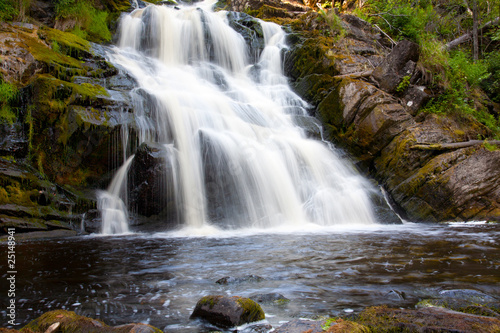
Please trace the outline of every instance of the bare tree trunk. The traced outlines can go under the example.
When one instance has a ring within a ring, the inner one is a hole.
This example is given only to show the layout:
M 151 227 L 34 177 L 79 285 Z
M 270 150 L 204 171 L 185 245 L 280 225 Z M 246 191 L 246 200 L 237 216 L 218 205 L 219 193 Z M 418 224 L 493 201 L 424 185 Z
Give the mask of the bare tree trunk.
M 477 0 L 474 0 L 473 3 L 473 54 L 474 62 L 477 62 L 479 58 L 479 49 L 478 28 L 478 15 Z
M 449 42 L 445 45 L 445 47 L 448 51 L 453 49 L 459 45 L 463 43 L 468 41 L 472 37 L 472 33 L 469 32 Z M 500 19 L 498 16 L 497 18 L 484 24 L 479 30 L 478 28 L 478 33 L 481 32 L 481 33 L 492 26 L 497 25 L 500 23 Z

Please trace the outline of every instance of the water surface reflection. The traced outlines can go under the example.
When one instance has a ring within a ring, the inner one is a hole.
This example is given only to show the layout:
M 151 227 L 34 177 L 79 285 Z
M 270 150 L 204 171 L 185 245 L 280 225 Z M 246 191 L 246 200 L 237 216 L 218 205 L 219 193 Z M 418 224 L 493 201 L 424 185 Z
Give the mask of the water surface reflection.
M 500 297 L 500 224 L 410 225 L 365 227 L 355 230 L 329 228 L 311 233 L 302 231 L 292 233 L 279 231 L 269 234 L 254 231 L 219 234 L 215 236 L 193 237 L 167 234 L 134 235 L 118 237 L 89 236 L 74 238 L 22 242 L 16 247 L 17 265 L 16 299 L 18 320 L 22 325 L 51 309 L 64 308 L 88 316 L 98 318 L 111 325 L 133 322 L 146 322 L 170 332 L 205 332 L 209 329 L 188 318 L 198 299 L 206 294 L 220 294 L 248 296 L 259 293 L 281 293 L 292 301 L 288 305 L 263 305 L 269 323 L 275 326 L 285 320 L 297 317 L 312 317 L 318 315 L 335 315 L 349 310 L 358 311 L 367 306 L 383 304 L 400 307 L 410 307 L 423 298 L 434 297 L 443 289 L 471 288 Z M 225 276 L 243 277 L 251 274 L 263 277 L 262 281 L 249 281 L 236 284 L 220 285 L 214 282 Z M 6 273 L 0 281 L 1 290 L 7 290 Z M 7 272 L 4 260 L 1 272 Z

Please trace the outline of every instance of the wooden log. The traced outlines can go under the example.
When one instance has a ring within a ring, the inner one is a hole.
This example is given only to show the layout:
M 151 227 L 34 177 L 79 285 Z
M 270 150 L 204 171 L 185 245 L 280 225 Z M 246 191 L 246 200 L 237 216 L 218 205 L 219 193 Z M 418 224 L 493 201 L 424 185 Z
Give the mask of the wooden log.
M 439 151 L 446 150 L 451 150 L 465 148 L 477 145 L 480 145 L 484 143 L 500 146 L 500 140 L 472 140 L 463 142 L 445 143 L 421 143 L 414 145 L 410 147 L 411 149 L 428 150 L 435 150 Z
M 453 49 L 459 45 L 471 39 L 473 35 L 472 32 L 469 32 L 445 44 L 445 47 L 448 51 Z M 484 31 L 485 30 L 492 26 L 497 25 L 500 23 L 500 17 L 495 18 L 497 19 L 488 22 L 483 25 L 478 31 L 479 33 L 483 33 Z

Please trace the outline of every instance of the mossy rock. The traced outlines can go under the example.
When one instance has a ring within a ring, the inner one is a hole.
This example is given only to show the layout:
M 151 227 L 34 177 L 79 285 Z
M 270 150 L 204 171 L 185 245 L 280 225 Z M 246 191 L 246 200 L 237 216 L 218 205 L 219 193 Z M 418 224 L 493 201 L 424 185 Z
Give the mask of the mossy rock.
M 474 315 L 457 312 L 451 310 L 433 307 L 420 309 L 393 309 L 382 306 L 366 308 L 355 320 L 358 323 L 368 327 L 373 332 L 439 332 L 470 332 L 485 333 L 498 332 L 500 329 L 500 320 L 495 318 Z
M 74 312 L 63 310 L 56 310 L 45 313 L 40 317 L 32 321 L 19 331 L 23 333 L 46 332 L 51 327 L 53 332 L 76 333 L 83 333 L 87 332 L 98 333 L 110 333 L 114 332 L 119 333 L 131 333 L 135 332 L 148 333 L 162 333 L 162 331 L 152 326 L 143 324 L 133 324 L 111 327 L 101 321 L 78 315 Z
M 265 319 L 265 315 L 260 305 L 250 299 L 237 296 L 233 296 L 233 297 L 214 295 L 204 297 L 199 300 L 190 318 L 200 318 L 206 320 L 212 324 L 222 328 L 226 328 L 238 326 L 248 323 L 258 321 Z

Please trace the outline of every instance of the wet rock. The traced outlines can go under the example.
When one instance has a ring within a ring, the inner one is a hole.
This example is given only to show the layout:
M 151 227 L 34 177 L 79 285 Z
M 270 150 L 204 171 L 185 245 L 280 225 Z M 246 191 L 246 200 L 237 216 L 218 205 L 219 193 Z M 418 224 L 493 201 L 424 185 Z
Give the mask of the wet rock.
M 255 294 L 250 296 L 250 299 L 254 300 L 256 302 L 266 304 L 275 304 L 279 305 L 288 303 L 290 300 L 281 294 L 277 293 L 268 293 L 266 294 Z
M 238 277 L 232 277 L 230 276 L 224 277 L 216 281 L 217 284 L 225 285 L 236 284 L 247 282 L 260 282 L 264 280 L 262 277 L 254 275 L 246 275 L 248 276 Z
M 14 227 L 20 232 L 62 230 L 73 230 L 81 219 L 80 209 L 85 209 L 91 200 L 83 195 L 73 193 L 56 185 L 45 179 L 35 170 L 20 162 L 0 158 L 0 181 L 2 185 L 0 189 L 0 233 L 7 228 Z
M 316 333 L 325 332 L 322 326 L 326 323 L 323 321 L 318 321 L 299 319 L 295 319 L 276 328 L 273 332 L 278 333 L 304 333 L 302 332 Z
M 260 324 L 258 325 L 253 325 L 249 327 L 245 327 L 244 329 L 240 330 L 238 330 L 238 333 L 267 333 L 271 331 L 272 330 L 272 326 L 268 324 Z
M 434 307 L 419 309 L 394 309 L 383 307 L 372 307 L 364 310 L 355 321 L 368 327 L 373 331 L 378 331 L 382 330 L 386 331 L 423 332 L 475 332 L 482 333 L 491 332 L 500 329 L 500 320 L 495 318 L 481 316 L 470 314 L 462 313 L 446 309 Z
M 161 144 L 151 143 L 143 143 L 137 150 L 129 171 L 129 203 L 132 210 L 144 216 L 148 217 L 162 213 L 169 223 L 174 223 L 177 221 L 176 200 L 177 195 L 176 188 L 176 176 L 178 173 L 178 169 L 175 151 L 172 146 L 166 146 Z
M 21 331 L 26 332 L 47 332 L 52 330 L 54 332 L 58 331 L 63 332 L 84 332 L 107 333 L 111 332 L 130 333 L 161 333 L 162 331 L 152 326 L 144 324 L 131 324 L 111 327 L 98 320 L 78 315 L 74 312 L 62 310 L 54 310 L 46 313 L 26 325 Z
M 322 126 L 320 122 L 315 118 L 314 117 L 306 116 L 293 115 L 292 118 L 295 124 L 305 131 L 307 137 L 313 138 L 319 140 L 323 139 L 322 138 Z
M 257 19 L 247 14 L 243 13 L 229 12 L 227 18 L 231 27 L 236 31 L 244 38 L 249 50 L 251 50 L 252 61 L 258 60 L 262 51 L 265 46 L 264 36 L 261 25 Z
M 440 292 L 432 298 L 422 300 L 417 305 L 417 307 L 440 307 L 462 312 L 472 314 L 493 317 L 500 319 L 500 299 L 476 290 L 468 289 L 456 289 L 454 290 L 444 290 Z
M 2 123 L 4 124 L 0 124 L 0 155 L 7 156 L 12 156 L 17 158 L 24 157 L 28 154 L 28 141 L 25 136 L 23 132 L 22 124 L 18 123 L 10 124 Z
M 265 314 L 259 305 L 250 299 L 237 296 L 230 297 L 224 296 L 210 295 L 212 296 L 205 296 L 199 300 L 190 318 L 200 318 L 206 320 L 212 324 L 224 328 L 228 328 L 265 319 Z
M 398 86 L 402 81 L 404 77 L 408 77 L 408 82 L 409 82 L 414 73 L 419 56 L 419 49 L 417 44 L 409 41 L 403 40 L 396 45 L 391 52 L 378 67 L 374 68 L 372 75 L 379 84 L 381 89 L 390 93 L 395 93 Z

